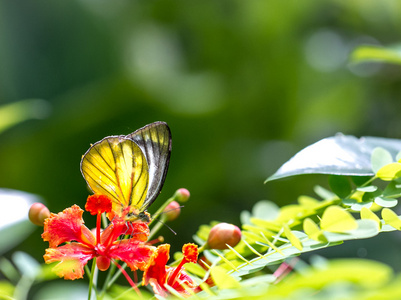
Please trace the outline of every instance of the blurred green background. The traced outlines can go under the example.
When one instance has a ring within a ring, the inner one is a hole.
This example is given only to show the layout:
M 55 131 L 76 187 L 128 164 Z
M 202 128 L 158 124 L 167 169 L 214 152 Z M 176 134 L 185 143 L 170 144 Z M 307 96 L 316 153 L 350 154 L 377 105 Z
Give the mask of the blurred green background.
M 169 225 L 179 234 L 175 236 L 166 228 L 161 232 L 176 251 L 183 243 L 190 242 L 199 225 L 215 220 L 239 224 L 239 212 L 249 210 L 258 200 L 269 199 L 281 205 L 293 203 L 300 194 L 313 195 L 313 186 L 318 183 L 327 186 L 325 176 L 302 176 L 265 184 L 264 180 L 300 149 L 322 138 L 341 132 L 358 136 L 367 135 L 401 138 L 400 107 L 401 69 L 396 66 L 375 63 L 354 65 L 349 62 L 349 53 L 361 44 L 390 45 L 400 43 L 401 5 L 400 1 L 338 0 L 324 1 L 272 1 L 262 0 L 188 1 L 82 0 L 54 1 L 0 0 L 0 105 L 6 105 L 31 98 L 28 111 L 0 115 L 4 123 L 6 118 L 29 119 L 2 132 L 0 136 L 0 186 L 29 192 L 42 196 L 53 213 L 75 204 L 84 206 L 88 191 L 79 169 L 80 158 L 90 145 L 108 135 L 127 134 L 146 124 L 159 120 L 168 122 L 174 137 L 169 171 L 161 195 L 151 208 L 151 213 L 178 188 L 185 187 L 191 192 L 191 199 L 182 210 L 180 218 Z M 47 245 L 40 239 L 41 227 L 17 248 L 26 251 L 40 261 Z M 88 226 L 93 226 L 91 216 L 83 214 Z

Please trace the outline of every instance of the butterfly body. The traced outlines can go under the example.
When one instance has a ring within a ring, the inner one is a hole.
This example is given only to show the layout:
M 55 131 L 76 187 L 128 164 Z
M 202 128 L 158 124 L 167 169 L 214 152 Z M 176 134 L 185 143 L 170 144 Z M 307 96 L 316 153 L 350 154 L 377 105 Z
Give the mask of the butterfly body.
M 113 214 L 131 220 L 145 218 L 143 214 L 154 201 L 160 192 L 163 185 L 167 172 L 171 150 L 171 134 L 168 125 L 163 122 L 155 122 L 137 130 L 129 135 L 109 136 L 92 145 L 84 155 L 81 161 L 81 172 L 92 192 L 105 195 L 112 200 Z

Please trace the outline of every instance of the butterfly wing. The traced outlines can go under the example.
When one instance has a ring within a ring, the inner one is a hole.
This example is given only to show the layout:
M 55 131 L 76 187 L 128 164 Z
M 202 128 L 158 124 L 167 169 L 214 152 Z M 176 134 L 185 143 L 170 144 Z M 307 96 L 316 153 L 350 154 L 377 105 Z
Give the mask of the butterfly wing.
M 171 133 L 168 125 L 164 122 L 155 122 L 139 129 L 131 134 L 125 137 L 128 138 L 135 142 L 141 149 L 145 156 L 149 167 L 149 185 L 146 198 L 139 211 L 144 211 L 150 205 L 151 205 L 159 194 L 164 183 L 168 168 L 171 151 Z
M 91 146 L 89 150 L 85 153 L 81 161 L 81 171 L 88 185 L 93 192 L 108 196 L 113 201 L 113 212 L 119 215 L 122 209 L 132 205 L 134 208 L 138 209 L 144 205 L 147 194 L 149 179 L 149 167 L 144 153 L 138 145 L 132 140 L 124 136 L 113 136 L 105 138 Z

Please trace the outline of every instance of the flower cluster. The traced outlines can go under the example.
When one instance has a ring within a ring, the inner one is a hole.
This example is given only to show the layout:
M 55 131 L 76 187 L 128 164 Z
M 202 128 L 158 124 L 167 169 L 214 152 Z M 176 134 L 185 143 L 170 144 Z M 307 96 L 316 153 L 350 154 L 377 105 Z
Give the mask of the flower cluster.
M 58 214 L 52 214 L 45 220 L 43 237 L 44 241 L 49 241 L 49 246 L 44 257 L 46 263 L 59 262 L 54 268 L 54 272 L 61 277 L 73 280 L 83 277 L 84 267 L 88 261 L 94 258 L 98 258 L 97 262 L 100 270 L 107 270 L 111 260 L 123 260 L 134 271 L 138 269 L 144 270 L 148 261 L 155 250 L 154 247 L 146 244 L 147 237 L 149 234 L 149 227 L 144 223 L 134 223 L 130 224 L 130 233 L 129 238 L 123 239 L 117 239 L 128 231 L 128 224 L 121 218 L 114 218 L 107 227 L 101 233 L 100 222 L 97 222 L 96 231 L 96 236 L 85 226 L 82 218 L 83 210 L 76 205 L 75 205 Z M 102 212 L 107 212 L 108 207 L 111 207 L 111 201 L 106 197 L 101 198 L 97 195 L 93 195 L 88 198 L 86 208 L 91 214 L 96 213 L 99 221 Z M 102 206 L 93 204 L 100 201 Z
M 57 214 L 51 213 L 44 223 L 44 231 L 42 235 L 43 240 L 49 242 L 49 247 L 46 251 L 44 258 L 46 263 L 57 263 L 52 270 L 59 276 L 71 280 L 82 278 L 84 273 L 84 267 L 90 260 L 95 259 L 97 267 L 102 271 L 107 270 L 112 262 L 121 268 L 117 261 L 124 261 L 132 271 L 143 270 L 143 285 L 150 284 L 156 294 L 163 296 L 168 296 L 168 286 L 184 296 L 188 296 L 201 290 L 199 286 L 184 270 L 184 263 L 197 263 L 198 253 L 198 247 L 193 244 L 187 244 L 183 246 L 183 260 L 175 267 L 168 266 L 170 244 L 163 244 L 156 247 L 148 243 L 149 231 L 148 225 L 142 221 L 128 222 L 123 218 L 115 216 L 102 232 L 101 227 L 101 213 L 109 213 L 112 209 L 111 201 L 105 195 L 96 195 L 89 196 L 84 209 L 93 215 L 97 215 L 97 220 L 95 233 L 85 226 L 82 216 L 84 211 L 78 206 L 74 205 Z M 128 277 L 128 281 L 133 285 L 133 281 Z M 127 278 L 127 273 L 123 272 Z

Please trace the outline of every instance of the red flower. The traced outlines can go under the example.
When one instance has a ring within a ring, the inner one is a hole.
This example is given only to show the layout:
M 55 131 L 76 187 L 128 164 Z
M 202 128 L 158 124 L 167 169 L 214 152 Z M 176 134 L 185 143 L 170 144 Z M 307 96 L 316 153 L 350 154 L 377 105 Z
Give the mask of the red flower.
M 129 225 L 122 219 L 116 217 L 102 233 L 100 233 L 100 213 L 107 212 L 109 205 L 105 202 L 110 201 L 107 197 L 97 198 L 95 194 L 93 198 L 89 197 L 86 207 L 90 212 L 96 211 L 98 218 L 96 229 L 96 236 L 85 226 L 82 218 L 83 210 L 76 205 L 66 209 L 62 212 L 58 214 L 53 214 L 45 220 L 43 237 L 44 241 L 49 241 L 49 246 L 44 257 L 46 263 L 59 262 L 53 269 L 58 276 L 73 280 L 83 277 L 84 267 L 88 261 L 96 257 L 99 269 L 103 270 L 107 270 L 111 260 L 115 259 L 124 261 L 134 271 L 138 269 L 144 270 L 147 265 L 150 258 L 155 251 L 155 247 L 145 244 L 149 233 L 149 229 L 147 225 L 143 223 L 133 223 Z M 118 240 L 118 237 L 127 233 L 129 231 L 130 239 Z M 98 202 L 99 206 L 90 204 L 91 201 Z
M 167 285 L 171 287 L 183 296 L 189 296 L 193 293 L 199 292 L 201 289 L 191 277 L 183 271 L 183 266 L 185 263 L 197 261 L 198 251 L 197 246 L 193 244 L 185 244 L 183 247 L 183 253 L 184 257 L 180 264 L 176 267 L 165 266 L 169 258 L 169 254 L 170 244 L 164 244 L 157 247 L 157 251 L 153 253 L 148 265 L 143 274 L 143 281 L 144 285 L 150 284 L 152 287 L 155 293 L 164 297 L 168 296 L 168 290 L 165 285 Z

